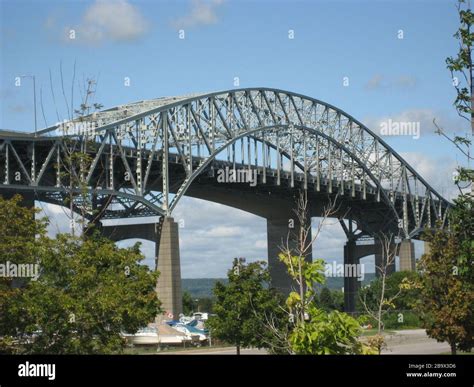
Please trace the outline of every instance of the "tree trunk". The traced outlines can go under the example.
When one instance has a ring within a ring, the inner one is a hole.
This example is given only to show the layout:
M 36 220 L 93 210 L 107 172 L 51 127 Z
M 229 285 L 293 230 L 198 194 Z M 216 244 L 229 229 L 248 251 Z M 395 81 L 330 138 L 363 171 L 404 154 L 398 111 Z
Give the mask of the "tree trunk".
M 239 355 L 240 355 L 240 344 L 237 344 L 236 349 L 236 354 Z
M 451 349 L 451 353 L 452 355 L 456 355 L 457 353 L 456 347 L 456 343 L 454 342 L 450 342 Z

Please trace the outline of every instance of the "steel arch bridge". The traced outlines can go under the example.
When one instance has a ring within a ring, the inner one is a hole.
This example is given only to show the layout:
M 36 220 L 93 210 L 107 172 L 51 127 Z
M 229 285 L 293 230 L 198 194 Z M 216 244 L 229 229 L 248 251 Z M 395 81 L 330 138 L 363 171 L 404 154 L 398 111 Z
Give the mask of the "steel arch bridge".
M 340 109 L 324 102 L 299 94 L 271 88 L 247 88 L 197 95 L 159 98 L 120 106 L 61 123 L 33 134 L 0 131 L 0 190 L 35 192 L 42 201 L 62 205 L 70 190 L 80 192 L 85 186 L 92 199 L 86 201 L 82 195 L 74 195 L 74 207 L 92 218 L 99 208 L 103 219 L 170 215 L 182 196 L 186 194 L 194 182 L 204 176 L 212 176 L 217 167 L 224 168 L 256 170 L 259 186 L 286 189 L 307 189 L 312 192 L 338 196 L 340 200 L 364 202 L 371 206 L 378 206 L 384 214 L 386 229 L 400 229 L 404 238 L 417 237 L 424 229 L 447 224 L 447 215 L 450 204 L 433 189 L 396 151 L 360 122 Z M 73 188 L 65 171 L 68 157 L 75 149 L 90 155 L 90 162 L 82 166 L 78 177 L 82 188 Z M 363 224 L 363 215 L 358 218 Z

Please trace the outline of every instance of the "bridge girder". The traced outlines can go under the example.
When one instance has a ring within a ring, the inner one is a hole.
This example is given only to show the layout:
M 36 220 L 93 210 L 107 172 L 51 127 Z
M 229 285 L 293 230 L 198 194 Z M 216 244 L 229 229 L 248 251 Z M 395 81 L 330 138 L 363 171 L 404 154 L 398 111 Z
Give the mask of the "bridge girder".
M 274 176 L 271 185 L 288 184 L 290 189 L 298 187 L 339 194 L 349 199 L 357 196 L 366 201 L 368 195 L 377 202 L 385 203 L 392 221 L 399 225 L 405 238 L 416 236 L 424 229 L 433 227 L 439 222 L 446 226 L 449 204 L 425 180 L 386 143 L 356 119 L 336 107 L 306 96 L 276 89 L 254 88 L 227 91 L 194 96 L 154 100 L 97 113 L 38 132 L 37 137 L 0 132 L 0 189 L 17 190 L 36 190 L 44 200 L 59 204 L 70 192 L 67 160 L 75 149 L 89 154 L 91 159 L 75 172 L 79 186 L 73 196 L 76 208 L 85 208 L 91 219 L 97 215 L 94 200 L 105 218 L 116 218 L 170 214 L 196 178 L 217 164 L 259 171 L 259 184 L 268 185 L 268 175 Z M 81 192 L 85 189 L 93 199 L 85 200 Z M 180 166 L 178 179 L 173 176 L 176 166 Z

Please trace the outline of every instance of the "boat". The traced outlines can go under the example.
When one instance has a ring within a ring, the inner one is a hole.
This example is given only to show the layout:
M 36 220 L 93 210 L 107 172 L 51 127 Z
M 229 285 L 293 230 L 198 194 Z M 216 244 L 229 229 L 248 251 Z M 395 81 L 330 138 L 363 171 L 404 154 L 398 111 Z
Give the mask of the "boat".
M 208 332 L 209 331 L 196 328 L 196 327 L 189 324 L 177 323 L 172 327 L 176 330 L 183 333 L 188 337 L 192 339 L 194 341 L 192 342 L 198 341 L 202 343 L 208 339 Z
M 165 324 L 162 324 L 156 327 L 152 326 L 141 328 L 134 334 L 122 334 L 128 342 L 134 345 L 180 345 L 188 343 L 193 339 L 184 333 L 171 328 Z

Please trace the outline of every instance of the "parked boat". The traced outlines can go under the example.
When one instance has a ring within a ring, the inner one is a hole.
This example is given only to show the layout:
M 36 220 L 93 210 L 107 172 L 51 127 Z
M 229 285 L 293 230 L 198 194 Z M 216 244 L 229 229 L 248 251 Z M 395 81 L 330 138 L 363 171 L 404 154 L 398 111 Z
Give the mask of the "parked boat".
M 193 339 L 186 334 L 177 330 L 171 328 L 165 324 L 162 324 L 157 327 L 153 326 L 145 327 L 140 329 L 134 334 L 123 334 L 127 341 L 134 345 L 180 345 L 191 342 Z

